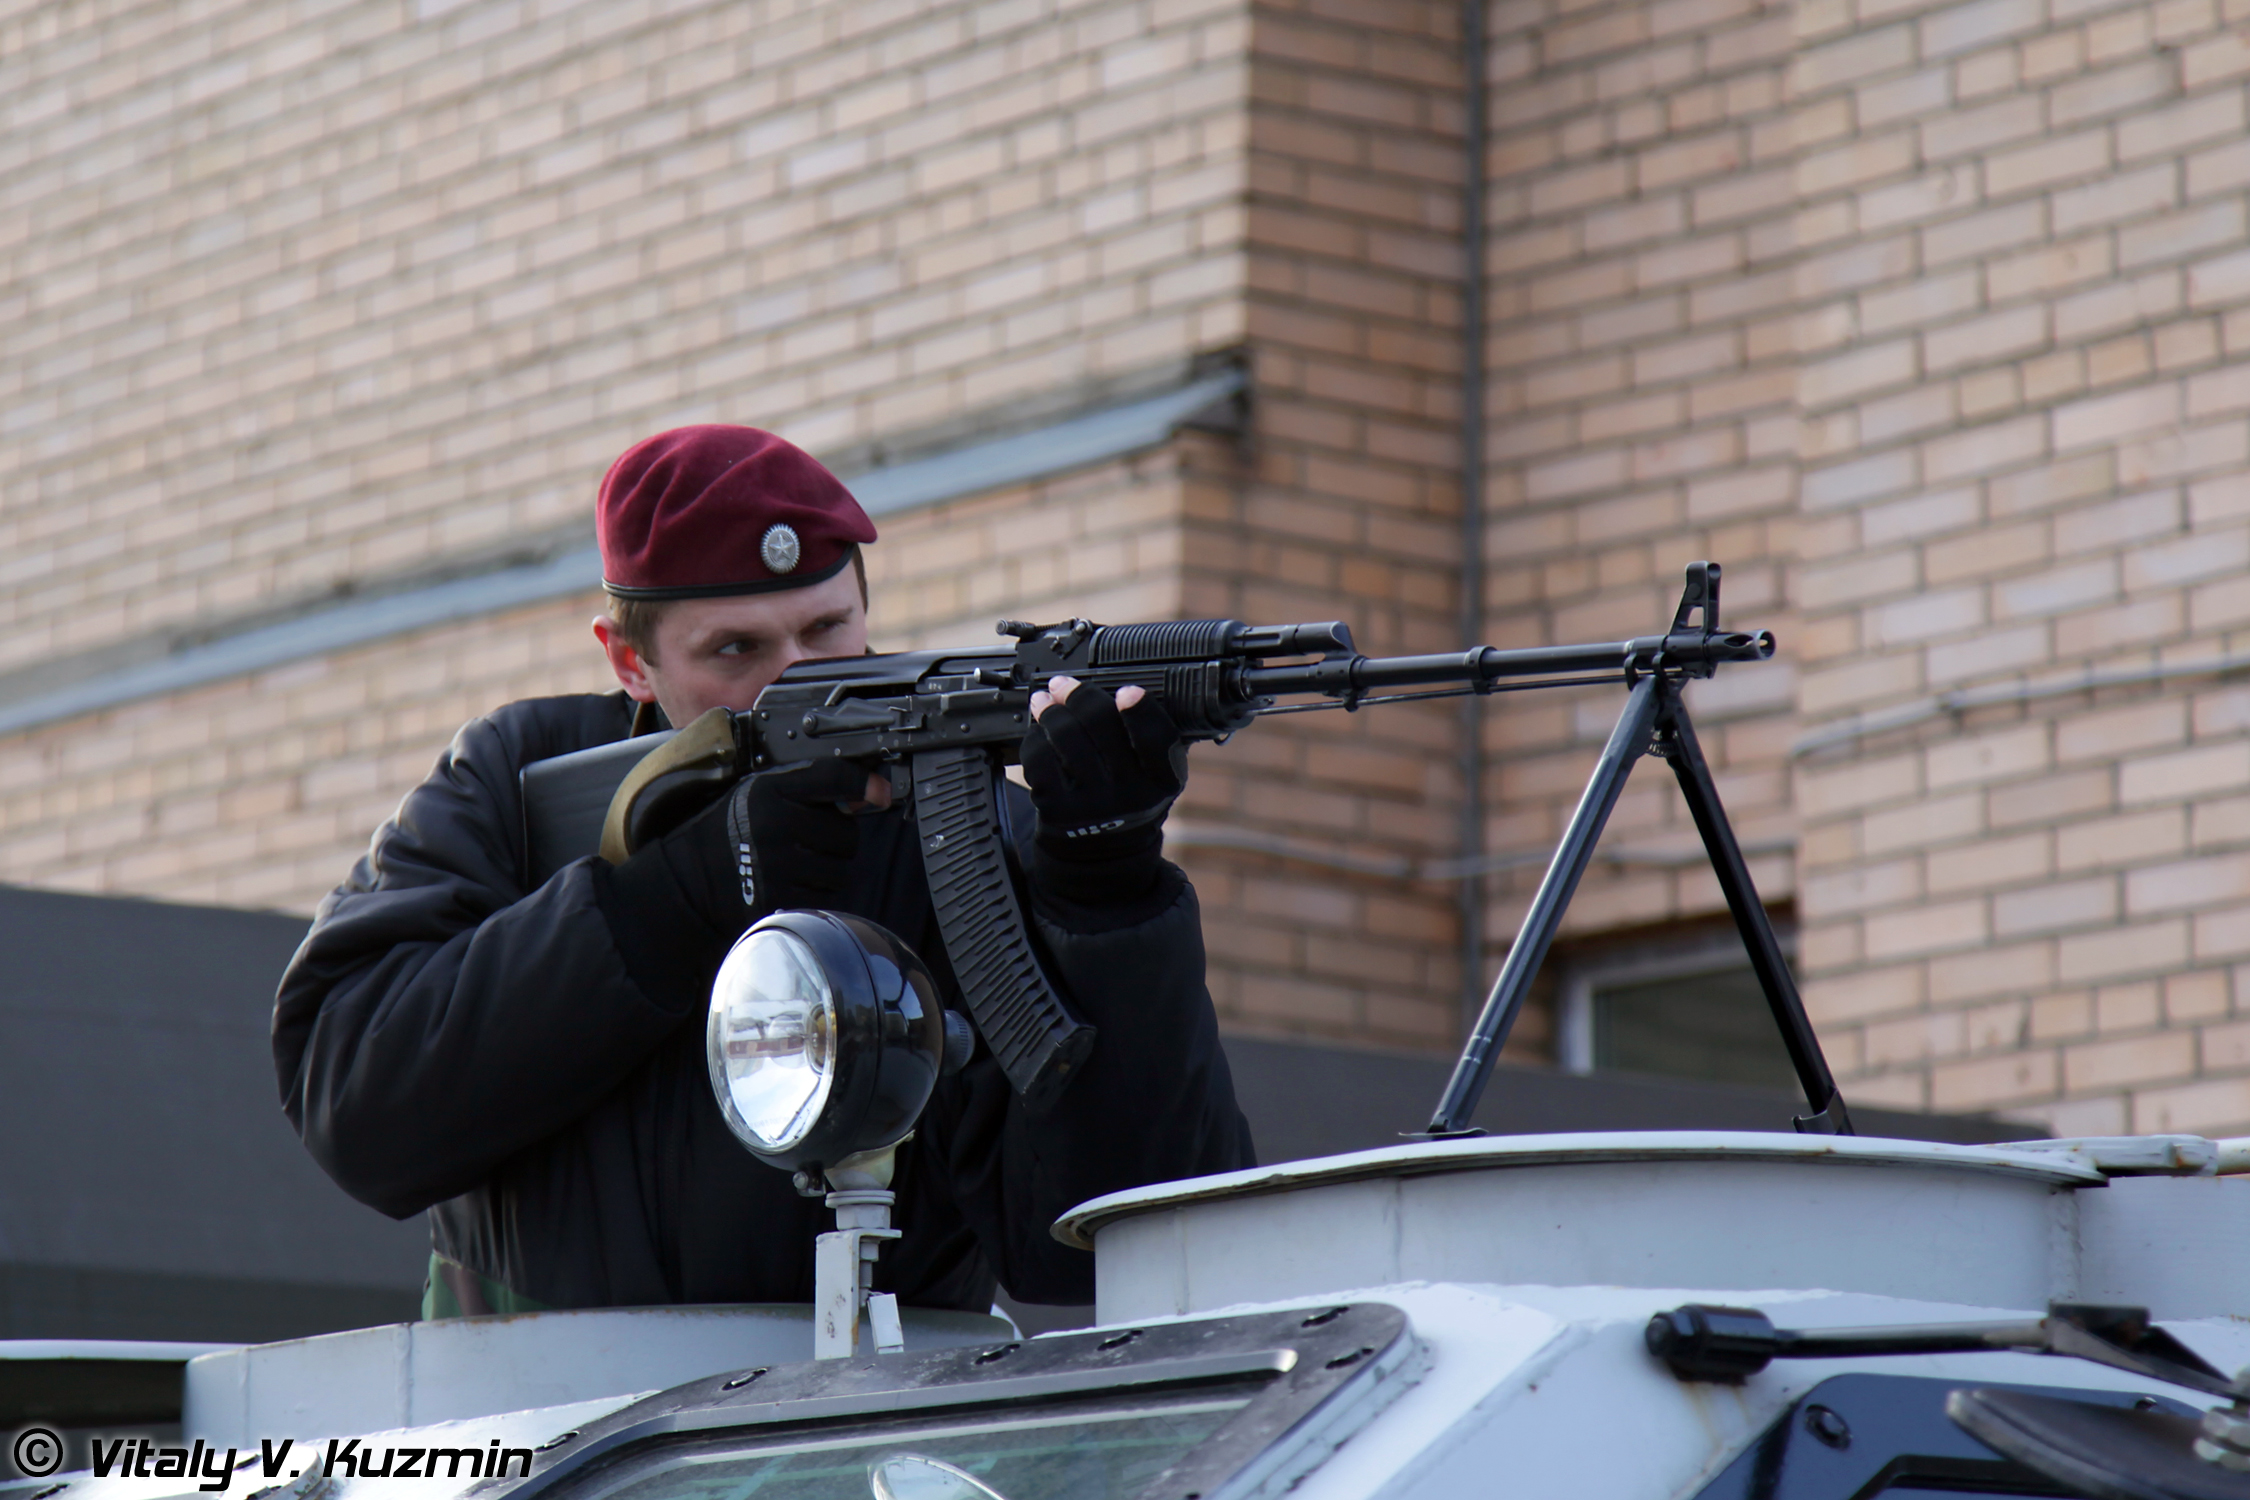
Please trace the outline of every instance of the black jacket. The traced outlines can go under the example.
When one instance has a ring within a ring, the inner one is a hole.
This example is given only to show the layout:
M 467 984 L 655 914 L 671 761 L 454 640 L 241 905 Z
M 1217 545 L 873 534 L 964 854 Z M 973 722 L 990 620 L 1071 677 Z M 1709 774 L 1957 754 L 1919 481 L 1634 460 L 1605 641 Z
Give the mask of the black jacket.
M 528 763 L 624 737 L 631 703 L 612 693 L 522 701 L 467 724 L 336 892 L 324 899 L 279 988 L 272 1037 L 284 1108 L 313 1156 L 349 1194 L 397 1218 L 430 1209 L 436 1249 L 528 1298 L 555 1307 L 811 1300 L 814 1234 L 833 1227 L 827 1209 L 750 1155 L 726 1131 L 707 1079 L 702 1040 L 705 993 L 647 994 L 629 975 L 597 898 L 607 867 L 585 858 L 525 890 L 519 772 Z M 1104 1192 L 1251 1164 L 1251 1147 L 1218 1042 L 1193 889 L 1168 865 L 1164 892 L 1146 920 L 1111 932 L 1070 932 L 1041 917 L 1038 934 L 1074 1006 L 1100 1033 L 1089 1062 L 1047 1118 L 1030 1120 L 988 1054 L 940 1084 L 915 1138 L 901 1154 L 896 1222 L 905 1232 L 882 1256 L 877 1282 L 912 1304 L 985 1310 L 997 1278 L 1019 1301 L 1091 1302 L 1092 1256 L 1054 1242 L 1048 1225 L 1068 1207 Z M 894 810 L 864 824 L 849 908 L 914 942 L 949 989 L 909 820 Z

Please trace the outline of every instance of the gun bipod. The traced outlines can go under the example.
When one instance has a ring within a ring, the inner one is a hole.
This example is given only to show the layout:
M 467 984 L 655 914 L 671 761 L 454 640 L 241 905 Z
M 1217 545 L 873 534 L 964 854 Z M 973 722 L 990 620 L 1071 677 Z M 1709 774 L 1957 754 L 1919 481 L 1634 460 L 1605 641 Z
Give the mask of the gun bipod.
M 1686 587 L 1668 633 L 1632 642 L 1621 671 L 1630 693 L 1468 1038 L 1424 1134 L 1433 1138 L 1475 1133 L 1469 1123 L 1498 1055 L 1505 1043 L 1634 764 L 1645 754 L 1664 758 L 1674 771 L 1810 1107 L 1793 1122 L 1801 1133 L 1852 1134 L 1852 1126 L 1714 784 L 1681 693 L 1686 677 L 1711 675 L 1720 661 L 1766 659 L 1774 648 L 1770 632 L 1742 638 L 1744 646 L 1718 630 L 1720 567 L 1701 561 L 1687 568 Z

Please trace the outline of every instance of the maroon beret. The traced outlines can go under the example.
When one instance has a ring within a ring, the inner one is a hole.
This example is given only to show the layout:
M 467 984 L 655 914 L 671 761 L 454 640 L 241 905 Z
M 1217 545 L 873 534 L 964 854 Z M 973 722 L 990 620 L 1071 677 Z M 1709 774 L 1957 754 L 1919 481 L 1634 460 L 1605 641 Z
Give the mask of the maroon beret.
M 597 526 L 605 589 L 622 598 L 659 600 L 757 593 L 812 585 L 832 577 L 846 565 L 854 545 L 875 541 L 876 528 L 843 484 L 820 463 L 785 439 L 751 427 L 702 425 L 669 430 L 632 447 L 613 465 L 600 486 Z

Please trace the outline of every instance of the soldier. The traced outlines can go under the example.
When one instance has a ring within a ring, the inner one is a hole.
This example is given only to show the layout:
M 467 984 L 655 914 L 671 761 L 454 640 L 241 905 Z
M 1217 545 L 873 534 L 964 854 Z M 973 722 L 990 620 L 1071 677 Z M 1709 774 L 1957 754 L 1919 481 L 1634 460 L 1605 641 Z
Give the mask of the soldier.
M 733 1141 L 710 1092 L 703 1052 L 704 1007 L 718 962 L 747 925 L 774 909 L 812 907 L 852 912 L 887 926 L 919 950 L 957 1006 L 906 810 L 875 807 L 882 784 L 843 762 L 759 774 L 615 867 L 587 856 L 535 884 L 525 866 L 519 771 L 535 761 L 690 720 L 713 705 L 743 710 L 791 662 L 867 650 L 864 546 L 877 532 L 843 484 L 802 450 L 757 429 L 705 425 L 664 433 L 630 449 L 602 481 L 597 519 L 610 611 L 593 626 L 623 691 L 513 702 L 467 724 L 318 912 L 279 989 L 272 1035 L 284 1107 L 310 1152 L 347 1193 L 397 1218 L 428 1210 L 434 1243 L 424 1316 L 603 1306 L 812 1300 L 812 1248 L 827 1211 Z M 1162 815 L 1180 788 L 1179 737 L 1160 705 L 1129 688 L 1115 699 L 1059 679 L 1037 697 L 1023 756 L 1036 827 L 1023 852 L 1032 918 L 1058 980 L 1100 1038 L 1079 1076 L 1047 1115 L 1031 1119 L 988 1053 L 941 1082 L 897 1172 L 899 1242 L 879 1262 L 878 1285 L 914 1305 L 984 1311 L 998 1282 L 1022 1302 L 1090 1303 L 1092 1257 L 1054 1242 L 1047 1227 L 1064 1208 L 1110 1190 L 1249 1165 L 1252 1151 L 1216 1035 L 1193 889 L 1160 855 Z

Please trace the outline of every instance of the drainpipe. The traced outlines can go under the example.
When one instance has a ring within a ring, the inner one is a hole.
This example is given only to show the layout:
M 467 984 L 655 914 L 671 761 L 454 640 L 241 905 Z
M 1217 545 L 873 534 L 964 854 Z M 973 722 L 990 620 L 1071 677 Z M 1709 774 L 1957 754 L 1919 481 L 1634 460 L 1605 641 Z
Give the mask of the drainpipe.
M 1461 573 L 1459 638 L 1466 647 L 1485 638 L 1484 488 L 1485 312 L 1486 0 L 1464 0 L 1461 10 L 1465 165 L 1463 200 L 1461 495 Z M 1461 766 L 1463 797 L 1460 854 L 1465 875 L 1459 890 L 1461 1034 L 1467 1035 L 1483 1005 L 1486 883 L 1481 871 L 1485 853 L 1483 695 L 1471 695 L 1461 699 Z

